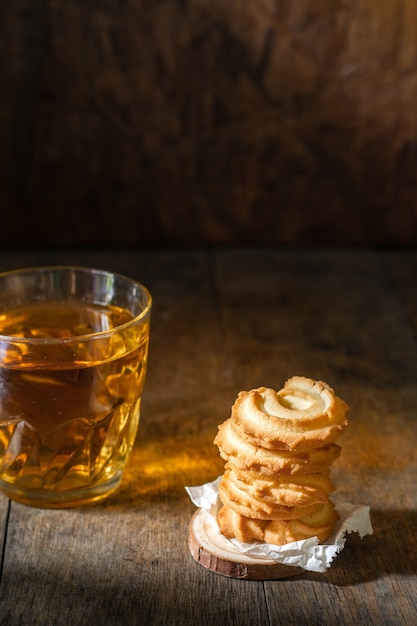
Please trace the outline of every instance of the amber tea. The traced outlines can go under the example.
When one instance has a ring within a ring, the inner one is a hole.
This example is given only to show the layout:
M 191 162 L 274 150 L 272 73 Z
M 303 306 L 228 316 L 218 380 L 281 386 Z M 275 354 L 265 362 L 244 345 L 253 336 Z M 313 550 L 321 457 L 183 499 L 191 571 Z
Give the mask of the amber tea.
M 128 309 L 109 304 L 86 303 L 73 300 L 67 302 L 57 301 L 42 301 L 12 308 L 0 313 L 0 491 L 28 505 L 65 507 L 100 500 L 116 490 L 120 483 L 123 469 L 134 442 L 139 420 L 141 395 L 143 390 L 148 352 L 149 315 L 138 323 L 132 323 L 134 316 Z

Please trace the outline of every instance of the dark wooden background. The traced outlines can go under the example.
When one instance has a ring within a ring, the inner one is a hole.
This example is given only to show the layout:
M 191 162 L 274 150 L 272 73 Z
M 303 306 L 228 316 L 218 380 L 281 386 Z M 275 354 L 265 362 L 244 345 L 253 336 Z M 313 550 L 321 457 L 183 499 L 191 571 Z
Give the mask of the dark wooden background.
M 413 0 L 86 0 L 17 0 L 0 2 L 0 245 L 183 244 L 242 243 L 277 244 L 415 244 L 417 240 L 417 5 Z

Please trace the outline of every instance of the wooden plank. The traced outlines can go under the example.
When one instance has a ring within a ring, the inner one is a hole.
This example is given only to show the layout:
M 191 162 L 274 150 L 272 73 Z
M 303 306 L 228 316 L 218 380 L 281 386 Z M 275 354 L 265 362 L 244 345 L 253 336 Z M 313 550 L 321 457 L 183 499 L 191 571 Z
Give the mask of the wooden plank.
M 224 354 L 209 253 L 192 251 L 180 253 L 119 251 L 113 254 L 63 251 L 45 251 L 38 257 L 41 263 L 59 263 L 65 258 L 67 262 L 109 267 L 141 279 L 152 291 L 154 299 L 149 369 L 138 437 L 120 493 L 106 504 L 82 510 L 54 511 L 33 509 L 12 503 L 0 591 L 0 624 L 63 623 L 80 625 L 93 623 L 124 624 L 219 624 L 219 610 L 224 622 L 268 624 L 262 584 L 240 584 L 208 572 L 194 561 L 188 550 L 188 524 L 195 510 L 184 490 L 186 484 L 197 484 L 216 477 L 222 465 L 212 440 L 218 424 L 229 410 L 231 397 L 224 365 Z
M 10 504 L 8 499 L 0 493 L 0 547 L 0 584 L 1 582 L 2 572 L 3 568 L 4 556 L 5 545 Z
M 42 511 L 13 503 L 10 510 L 0 591 L 0 623 L 9 624 L 208 624 L 281 624 L 362 623 L 375 624 L 412 623 L 417 607 L 415 511 L 417 507 L 415 487 L 417 438 L 415 377 L 417 360 L 412 312 L 415 301 L 406 289 L 415 267 L 415 255 L 383 257 L 376 252 L 341 250 L 191 250 L 45 250 L 25 258 L 40 263 L 73 263 L 113 269 L 144 281 L 154 295 L 150 359 L 139 434 L 120 493 L 107 503 L 84 510 Z M 223 468 L 213 441 L 217 425 L 230 415 L 230 407 L 239 390 L 260 385 L 278 386 L 295 372 L 327 380 L 351 406 L 351 424 L 342 441 L 343 453 L 335 465 L 334 477 L 339 495 L 352 501 L 370 504 L 375 535 L 361 540 L 354 535 L 326 575 L 303 574 L 292 579 L 266 583 L 232 580 L 207 571 L 192 559 L 187 546 L 188 524 L 195 509 L 184 492 L 184 486 L 213 479 Z M 0 258 L 4 268 L 21 265 L 25 259 L 17 254 Z M 5 508 L 0 508 L 0 524 L 5 525 Z M 391 289 L 394 276 L 399 291 Z
M 362 540 L 354 536 L 349 538 L 347 548 L 325 575 L 306 574 L 288 581 L 265 583 L 269 613 L 273 624 L 370 623 L 412 623 L 416 613 L 417 584 L 415 579 L 417 546 L 415 528 L 417 457 L 417 425 L 415 411 L 417 400 L 417 353 L 414 331 L 405 319 L 404 309 L 389 284 L 378 254 L 362 251 L 265 251 L 222 252 L 216 255 L 222 314 L 226 331 L 225 340 L 235 391 L 261 386 L 280 387 L 288 376 L 296 374 L 327 380 L 351 406 L 351 425 L 341 439 L 343 451 L 334 468 L 336 494 L 350 501 L 370 505 L 375 534 Z
M 402 325 L 411 325 L 415 333 L 417 333 L 417 294 L 414 285 L 417 275 L 417 256 L 414 250 L 404 249 L 394 251 L 387 251 L 382 255 L 387 274 L 387 287 L 399 295 L 404 313 L 405 319 L 401 321 Z

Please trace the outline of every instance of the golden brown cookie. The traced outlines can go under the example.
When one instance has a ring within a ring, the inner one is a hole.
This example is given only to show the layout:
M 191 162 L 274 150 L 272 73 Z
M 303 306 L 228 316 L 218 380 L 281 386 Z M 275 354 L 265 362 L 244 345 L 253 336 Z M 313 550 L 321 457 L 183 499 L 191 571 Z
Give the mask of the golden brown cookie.
M 319 448 L 313 448 L 303 452 L 299 451 L 293 452 L 286 450 L 276 450 L 254 445 L 249 441 L 241 438 L 233 427 L 232 419 L 230 418 L 218 426 L 218 432 L 213 443 L 218 446 L 221 457 L 237 468 L 254 470 L 263 474 L 288 473 L 287 474 L 328 472 L 332 463 L 339 457 L 341 449 L 335 442 Z
M 313 512 L 296 519 L 284 520 L 259 520 L 240 515 L 232 508 L 225 506 L 221 508 L 217 516 L 218 525 L 221 532 L 227 538 L 235 538 L 245 543 L 250 543 L 257 541 L 275 545 L 283 545 L 294 541 L 298 541 L 317 536 L 318 540 L 322 542 L 326 540 L 332 535 L 335 523 L 339 517 L 333 503 L 329 502 L 317 506 Z
M 328 501 L 328 494 L 334 490 L 334 486 L 330 478 L 321 474 L 302 475 L 290 476 L 278 474 L 274 477 L 262 476 L 253 472 L 241 472 L 237 473 L 226 464 L 225 470 L 220 483 L 221 494 L 226 492 L 230 499 L 246 501 L 250 500 L 254 509 L 264 510 L 265 506 L 272 505 L 288 507 L 298 507 Z
M 332 388 L 323 382 L 295 376 L 289 379 L 282 390 L 277 392 L 272 389 L 263 387 L 246 392 L 240 392 L 232 408 L 232 420 L 235 431 L 242 439 L 252 444 L 263 448 L 296 451 L 305 451 L 332 443 L 339 437 L 347 425 L 346 415 L 348 408 L 347 404 L 336 396 Z
M 275 519 L 289 519 L 303 516 L 308 512 L 313 512 L 316 505 L 327 501 L 327 496 L 321 491 L 317 491 L 309 493 L 300 489 L 300 491 L 291 493 L 290 490 L 282 490 L 282 494 L 279 494 L 279 499 L 275 500 L 271 497 L 258 497 L 246 490 L 244 484 L 240 483 L 233 474 L 226 471 L 221 480 L 219 486 L 219 496 L 222 503 L 233 509 L 243 515 L 251 518 L 268 520 Z M 289 504 L 290 500 L 293 504 Z
M 330 493 L 334 491 L 334 485 L 329 476 L 323 473 L 289 475 L 278 473 L 274 476 L 268 475 L 263 475 L 258 472 L 241 470 L 237 471 L 227 462 L 222 481 L 231 481 L 238 488 L 246 492 L 251 497 L 290 506 L 304 506 L 311 503 L 326 502 Z

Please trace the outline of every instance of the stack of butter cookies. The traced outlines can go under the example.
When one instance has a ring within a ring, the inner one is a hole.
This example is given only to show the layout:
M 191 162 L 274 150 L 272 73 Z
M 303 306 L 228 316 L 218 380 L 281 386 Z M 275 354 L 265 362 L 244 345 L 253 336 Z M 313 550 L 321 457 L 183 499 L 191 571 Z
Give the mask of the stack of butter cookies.
M 214 443 L 218 446 L 221 457 L 226 461 L 219 487 L 219 497 L 222 505 L 217 518 L 221 533 L 228 538 L 235 538 L 246 543 L 257 541 L 279 545 L 316 536 L 323 542 L 332 534 L 338 514 L 328 495 L 335 489 L 330 476 L 332 463 L 338 458 L 341 448 L 335 443 L 347 425 L 348 405 L 338 397 L 328 384 L 305 377 L 293 376 L 279 392 L 266 387 L 240 392 L 232 408 L 231 417 L 220 425 Z

